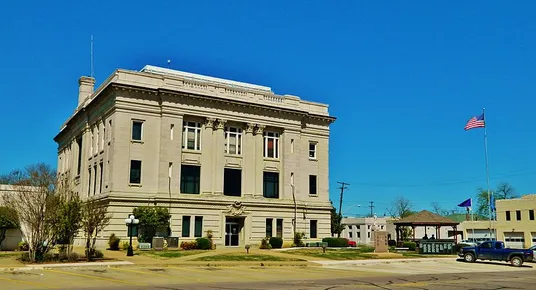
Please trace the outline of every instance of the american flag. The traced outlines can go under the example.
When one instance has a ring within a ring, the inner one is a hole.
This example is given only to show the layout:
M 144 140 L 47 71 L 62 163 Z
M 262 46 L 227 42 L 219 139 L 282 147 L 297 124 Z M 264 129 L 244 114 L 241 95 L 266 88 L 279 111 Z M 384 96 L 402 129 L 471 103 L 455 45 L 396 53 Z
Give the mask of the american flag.
M 485 127 L 484 113 L 483 115 L 483 112 L 480 116 L 472 117 L 467 123 L 464 128 L 466 131 L 471 129 Z

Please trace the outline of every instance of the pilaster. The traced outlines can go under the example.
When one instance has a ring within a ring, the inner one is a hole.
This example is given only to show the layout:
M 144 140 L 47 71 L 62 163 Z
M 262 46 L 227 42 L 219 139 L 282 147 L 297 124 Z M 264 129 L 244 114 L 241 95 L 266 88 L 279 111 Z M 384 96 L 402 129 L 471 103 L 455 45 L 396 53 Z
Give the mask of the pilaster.
M 255 194 L 256 190 L 255 186 L 256 182 L 256 170 L 255 166 L 257 151 L 255 141 L 254 133 L 255 125 L 248 122 L 244 131 L 244 140 L 243 147 L 244 163 L 242 170 L 243 170 L 244 186 L 244 195 L 251 196 Z
M 224 146 L 225 138 L 224 133 L 226 120 L 218 119 L 216 125 L 214 136 L 214 142 L 212 152 L 214 157 L 213 160 L 213 166 L 212 170 L 213 180 L 212 188 L 215 195 L 223 195 L 224 180 L 224 167 L 225 163 L 224 156 Z
M 213 128 L 215 120 L 214 118 L 206 118 L 201 138 L 201 147 L 202 153 L 201 157 L 200 182 L 200 190 L 201 194 L 212 194 L 213 190 L 212 185 L 213 177 L 212 179 L 213 171 L 213 157 L 214 153 L 213 138 Z
M 263 135 L 265 127 L 264 125 L 257 125 L 255 131 L 255 137 L 254 135 L 255 143 L 255 169 L 254 173 L 255 177 L 255 195 L 262 197 L 263 195 L 263 181 L 264 159 L 264 155 L 263 148 L 264 150 L 263 141 Z

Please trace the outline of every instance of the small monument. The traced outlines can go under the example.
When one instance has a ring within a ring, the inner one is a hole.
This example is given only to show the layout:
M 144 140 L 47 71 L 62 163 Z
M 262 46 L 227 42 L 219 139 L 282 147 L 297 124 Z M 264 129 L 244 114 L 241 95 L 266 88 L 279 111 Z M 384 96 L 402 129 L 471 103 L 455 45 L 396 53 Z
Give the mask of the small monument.
M 374 215 L 374 220 L 372 228 L 372 234 L 374 242 L 375 252 L 376 253 L 384 253 L 389 251 L 388 248 L 387 232 L 385 231 L 380 231 L 379 227 L 377 225 L 377 217 L 378 216 Z

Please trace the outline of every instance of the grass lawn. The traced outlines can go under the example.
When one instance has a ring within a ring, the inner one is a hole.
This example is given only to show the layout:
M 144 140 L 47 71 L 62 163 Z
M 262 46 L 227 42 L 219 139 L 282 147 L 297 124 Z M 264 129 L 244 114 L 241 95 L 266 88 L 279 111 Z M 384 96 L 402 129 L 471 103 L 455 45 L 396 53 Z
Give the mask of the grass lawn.
M 152 257 L 168 259 L 173 258 L 178 258 L 207 252 L 207 250 L 177 250 L 157 251 L 152 250 L 150 251 L 137 251 L 136 254 L 149 256 Z
M 244 254 L 233 253 L 229 254 L 222 254 L 211 256 L 206 256 L 197 258 L 191 261 L 303 261 L 305 260 L 294 258 L 290 258 L 274 256 L 270 255 L 258 254 Z
M 18 258 L 25 252 L 19 252 L 7 251 L 4 251 L 0 252 L 0 259 L 17 258 Z
M 361 252 L 359 249 L 326 249 L 326 252 L 324 254 L 322 249 L 300 249 L 298 250 L 293 250 L 287 251 L 284 253 L 321 258 L 331 260 L 347 260 L 370 259 L 380 258 L 373 253 L 368 252 L 366 253 Z

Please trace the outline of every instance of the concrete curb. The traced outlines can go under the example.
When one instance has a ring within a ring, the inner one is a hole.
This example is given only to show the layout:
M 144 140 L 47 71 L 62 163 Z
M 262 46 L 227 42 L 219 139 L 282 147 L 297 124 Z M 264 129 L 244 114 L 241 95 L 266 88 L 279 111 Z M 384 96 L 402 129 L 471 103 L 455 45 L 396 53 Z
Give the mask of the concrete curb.
M 324 260 L 310 261 L 313 263 L 317 263 L 323 266 L 342 265 L 367 265 L 378 264 L 401 263 L 410 263 L 429 262 L 433 262 L 457 259 L 457 257 L 446 257 L 444 258 L 425 258 L 403 259 L 381 259 L 359 260 L 346 260 L 342 261 Z
M 61 268 L 84 267 L 93 267 L 114 266 L 135 265 L 134 263 L 126 261 L 120 261 L 116 262 L 98 262 L 76 263 L 72 263 L 50 264 L 41 264 L 29 265 L 17 267 L 8 267 L 0 268 L 0 271 L 11 271 L 18 270 L 16 271 L 35 270 L 39 270 L 53 268 Z

